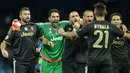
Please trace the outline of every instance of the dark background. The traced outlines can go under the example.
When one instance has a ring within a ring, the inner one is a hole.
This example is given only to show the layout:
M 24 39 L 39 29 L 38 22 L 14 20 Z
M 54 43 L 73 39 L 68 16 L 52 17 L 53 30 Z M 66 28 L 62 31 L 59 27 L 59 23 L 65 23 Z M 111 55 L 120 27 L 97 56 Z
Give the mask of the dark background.
M 48 21 L 48 11 L 53 8 L 54 8 L 58 9 L 61 13 L 61 20 L 67 20 L 68 18 L 69 13 L 72 11 L 78 11 L 81 17 L 82 17 L 82 13 L 87 9 L 93 10 L 93 5 L 98 2 L 102 2 L 106 4 L 107 8 L 108 14 L 106 17 L 107 20 L 109 20 L 109 18 L 110 14 L 114 12 L 118 12 L 122 14 L 123 18 L 122 17 L 123 23 L 128 27 L 126 28 L 130 29 L 130 11 L 130 4 L 129 0 L 1 0 L 0 3 L 0 43 L 2 42 L 6 35 L 11 25 L 11 21 L 15 18 L 18 18 L 19 14 L 19 10 L 23 7 L 25 7 L 25 6 L 30 8 L 32 16 L 32 21 L 35 22 L 44 22 Z M 0 53 L 0 72 L 4 71 L 6 71 L 2 73 L 12 73 L 12 58 L 10 57 L 10 59 L 9 60 L 5 59 L 4 58 L 1 54 L 1 51 Z M 13 55 L 11 50 L 9 47 L 9 56 Z
M 61 20 L 67 20 L 68 18 L 68 14 L 72 11 L 74 10 L 79 12 L 80 16 L 82 16 L 83 11 L 85 11 L 87 9 L 93 10 L 93 5 L 98 2 L 102 2 L 106 4 L 107 5 L 108 15 L 107 14 L 106 19 L 109 20 L 109 18 L 110 14 L 114 12 L 118 12 L 122 14 L 123 18 L 123 22 L 128 28 L 129 30 L 130 26 L 130 21 L 129 23 L 130 17 L 129 18 L 130 14 L 130 5 L 129 7 L 130 3 L 129 0 L 3 0 L 3 1 L 1 0 L 0 5 L 0 42 L 2 42 L 2 41 L 6 35 L 7 32 L 10 26 L 11 26 L 11 22 L 14 18 L 18 18 L 19 12 L 20 9 L 25 6 L 30 8 L 32 16 L 32 21 L 35 22 L 44 22 L 48 20 L 47 17 L 48 19 L 48 12 L 51 8 L 55 8 L 59 10 L 61 13 Z

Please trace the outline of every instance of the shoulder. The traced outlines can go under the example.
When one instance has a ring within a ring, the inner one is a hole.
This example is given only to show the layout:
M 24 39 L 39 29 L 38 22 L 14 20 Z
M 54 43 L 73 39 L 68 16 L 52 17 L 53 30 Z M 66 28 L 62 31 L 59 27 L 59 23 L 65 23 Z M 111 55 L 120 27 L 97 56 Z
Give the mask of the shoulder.
M 37 22 L 39 23 L 36 23 L 36 25 L 40 26 L 44 25 L 43 26 L 52 24 L 49 22 L 43 22 L 45 23 L 41 22 Z
M 95 23 L 96 22 L 92 22 L 92 23 L 87 24 L 81 27 L 93 27 Z
M 67 20 L 63 20 L 58 23 L 69 23 L 71 22 Z
M 64 21 L 60 21 L 59 24 L 70 24 L 70 21 L 66 20 L 62 20 Z
M 65 21 L 60 21 L 59 23 L 60 27 L 65 28 L 66 26 L 71 24 L 70 21 L 67 21 L 63 20 Z

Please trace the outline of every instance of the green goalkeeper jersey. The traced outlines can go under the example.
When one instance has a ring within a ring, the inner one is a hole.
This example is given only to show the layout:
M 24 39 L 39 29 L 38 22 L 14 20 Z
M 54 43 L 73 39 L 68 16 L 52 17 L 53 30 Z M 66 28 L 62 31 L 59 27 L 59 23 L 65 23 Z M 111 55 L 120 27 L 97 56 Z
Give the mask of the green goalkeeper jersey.
M 51 27 L 51 23 L 49 22 L 45 22 L 47 23 L 37 23 L 37 24 L 41 29 L 44 36 L 46 38 L 50 41 L 54 43 L 54 47 L 48 46 L 49 45 L 44 45 L 44 49 L 41 50 L 40 56 L 46 60 L 50 62 L 56 62 L 61 60 L 64 49 L 64 37 L 62 35 L 58 34 L 57 35 L 57 30 L 55 30 L 55 29 Z M 58 25 L 58 30 L 60 28 L 64 28 L 71 23 L 68 21 L 60 21 Z

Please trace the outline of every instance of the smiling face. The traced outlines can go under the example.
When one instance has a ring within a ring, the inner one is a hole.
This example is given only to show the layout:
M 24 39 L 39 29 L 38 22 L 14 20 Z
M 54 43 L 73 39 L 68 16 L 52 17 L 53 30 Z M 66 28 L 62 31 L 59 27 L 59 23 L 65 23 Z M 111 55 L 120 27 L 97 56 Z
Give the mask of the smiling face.
M 52 12 L 49 18 L 49 21 L 52 23 L 59 23 L 60 19 L 59 13 L 55 12 Z
M 121 27 L 120 26 L 122 22 L 121 17 L 118 15 L 113 15 L 111 18 L 111 23 L 117 26 L 117 27 Z

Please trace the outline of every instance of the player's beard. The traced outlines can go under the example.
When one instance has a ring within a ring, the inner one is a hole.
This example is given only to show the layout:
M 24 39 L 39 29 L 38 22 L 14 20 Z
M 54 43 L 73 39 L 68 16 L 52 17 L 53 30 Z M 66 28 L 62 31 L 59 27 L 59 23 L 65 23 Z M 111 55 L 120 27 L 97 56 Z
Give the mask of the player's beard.
M 74 23 L 79 21 L 76 19 L 75 18 Z
M 29 17 L 22 20 L 26 23 L 29 23 L 31 19 Z
M 52 22 L 52 27 L 57 28 L 59 21 L 55 20 L 56 21 Z

